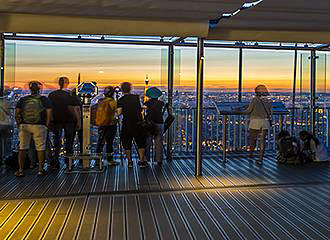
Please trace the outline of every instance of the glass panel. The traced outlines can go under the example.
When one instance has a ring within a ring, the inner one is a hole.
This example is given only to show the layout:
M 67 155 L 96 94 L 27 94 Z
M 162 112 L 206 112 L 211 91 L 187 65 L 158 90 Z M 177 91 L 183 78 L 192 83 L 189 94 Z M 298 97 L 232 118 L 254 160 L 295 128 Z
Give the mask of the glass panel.
M 75 43 L 43 42 L 23 41 L 7 41 L 6 46 L 6 73 L 5 84 L 12 88 L 15 88 L 15 101 L 24 94 L 28 94 L 27 83 L 33 80 L 39 80 L 43 85 L 42 94 L 46 95 L 51 91 L 57 88 L 57 80 L 59 76 L 67 76 L 70 80 L 69 88 L 74 88 L 77 86 L 79 73 L 82 81 L 96 81 L 102 94 L 102 88 L 108 85 L 118 86 L 122 82 L 127 81 L 133 83 L 133 92 L 141 95 L 141 102 L 143 101 L 143 97 L 145 86 L 145 80 L 147 76 L 149 81 L 149 86 L 155 86 L 160 87 L 163 91 L 167 91 L 167 58 L 168 50 L 167 46 L 152 46 L 105 44 Z M 92 129 L 92 143 L 96 142 L 97 134 L 96 129 Z M 15 133 L 13 138 L 17 143 L 17 133 Z M 166 93 L 162 98 L 166 99 Z M 24 91 L 17 91 L 21 89 Z
M 192 153 L 194 149 L 194 141 L 195 137 L 194 128 L 194 124 L 196 121 L 196 108 L 195 103 L 196 99 L 196 95 L 195 91 L 196 87 L 196 58 L 197 50 L 193 47 L 175 47 L 174 66 L 174 86 L 173 109 L 176 119 L 173 125 L 173 157 L 179 156 L 183 152 L 188 152 Z
M 239 49 L 211 48 L 205 48 L 204 99 L 203 130 L 203 151 L 219 151 L 218 147 L 219 147 L 222 141 L 223 130 L 222 121 L 223 121 L 222 116 L 219 115 L 217 105 L 223 102 L 233 102 L 238 101 L 239 54 Z M 237 136 L 236 129 L 238 132 L 238 125 L 233 123 L 238 120 L 236 116 L 232 117 L 230 126 L 231 130 L 235 132 L 234 137 L 230 142 L 230 146 L 238 143 L 236 136 Z
M 243 91 L 242 102 L 249 101 L 255 95 L 254 88 L 260 84 L 266 85 L 271 94 L 270 97 L 273 102 L 283 102 L 288 109 L 291 105 L 292 101 L 293 75 L 294 65 L 294 51 L 274 50 L 251 50 L 243 49 Z M 275 138 L 276 134 L 282 129 L 290 130 L 290 115 L 282 113 L 284 114 L 273 114 L 273 127 L 268 131 L 267 146 L 268 149 L 275 149 L 276 145 Z M 244 144 L 247 144 L 247 132 L 244 136 Z M 244 124 L 248 124 L 247 120 Z M 246 130 L 248 126 L 244 126 Z

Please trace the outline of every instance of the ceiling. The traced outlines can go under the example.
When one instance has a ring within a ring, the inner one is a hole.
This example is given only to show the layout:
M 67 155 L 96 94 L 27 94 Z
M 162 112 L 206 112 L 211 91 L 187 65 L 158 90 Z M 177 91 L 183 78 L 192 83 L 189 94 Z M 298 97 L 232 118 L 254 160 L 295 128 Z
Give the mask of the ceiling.
M 219 17 L 224 13 L 230 13 L 240 8 L 245 1 L 237 0 L 100 0 L 0 0 L 0 31 L 30 33 L 70 33 L 93 34 L 130 35 L 179 36 L 196 36 L 222 40 L 274 41 L 299 42 L 309 42 L 330 43 L 330 0 L 265 0 L 253 8 L 243 10 L 231 18 L 220 20 L 216 28 L 209 28 L 208 21 Z

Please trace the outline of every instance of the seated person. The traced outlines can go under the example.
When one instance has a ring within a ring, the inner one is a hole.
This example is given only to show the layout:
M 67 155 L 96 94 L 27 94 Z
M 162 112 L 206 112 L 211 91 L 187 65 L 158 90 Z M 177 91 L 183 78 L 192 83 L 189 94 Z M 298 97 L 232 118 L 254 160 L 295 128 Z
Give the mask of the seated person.
M 299 155 L 300 155 L 300 146 L 299 142 L 295 137 L 291 136 L 289 132 L 285 130 L 283 130 L 277 135 L 276 139 L 277 147 L 277 161 L 278 163 L 289 164 L 299 164 L 301 163 Z
M 319 139 L 310 133 L 306 131 L 302 131 L 299 133 L 300 139 L 301 139 L 303 143 L 302 154 L 306 161 L 315 162 L 325 162 L 329 161 L 329 157 L 327 151 L 327 150 L 323 143 L 320 142 Z

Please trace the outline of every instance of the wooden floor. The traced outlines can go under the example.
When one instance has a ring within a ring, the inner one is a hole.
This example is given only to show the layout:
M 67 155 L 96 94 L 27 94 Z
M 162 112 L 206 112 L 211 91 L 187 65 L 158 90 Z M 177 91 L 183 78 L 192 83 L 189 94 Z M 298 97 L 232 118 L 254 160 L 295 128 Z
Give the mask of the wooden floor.
M 62 170 L 50 173 L 45 177 L 37 177 L 35 171 L 26 172 L 26 176 L 21 179 L 15 178 L 12 173 L 2 170 L 0 182 L 0 239 L 330 239 L 330 164 L 309 164 L 302 166 L 285 166 L 276 164 L 272 153 L 269 153 L 262 167 L 258 166 L 246 159 L 245 155 L 232 153 L 226 166 L 218 161 L 215 156 L 206 156 L 203 165 L 203 177 L 195 178 L 192 157 L 184 154 L 177 160 L 166 162 L 161 166 L 156 165 L 143 169 L 136 167 L 128 169 L 126 165 L 108 168 L 104 173 L 73 173 L 67 174 Z

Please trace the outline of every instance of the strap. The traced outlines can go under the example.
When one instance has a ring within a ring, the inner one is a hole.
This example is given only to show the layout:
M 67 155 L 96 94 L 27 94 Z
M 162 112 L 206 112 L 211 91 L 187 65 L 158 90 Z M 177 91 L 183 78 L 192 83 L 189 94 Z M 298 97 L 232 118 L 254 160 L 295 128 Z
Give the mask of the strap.
M 260 97 L 259 99 L 267 115 L 267 117 L 269 120 L 270 122 L 271 120 L 271 114 L 268 112 L 266 107 L 262 99 Z

